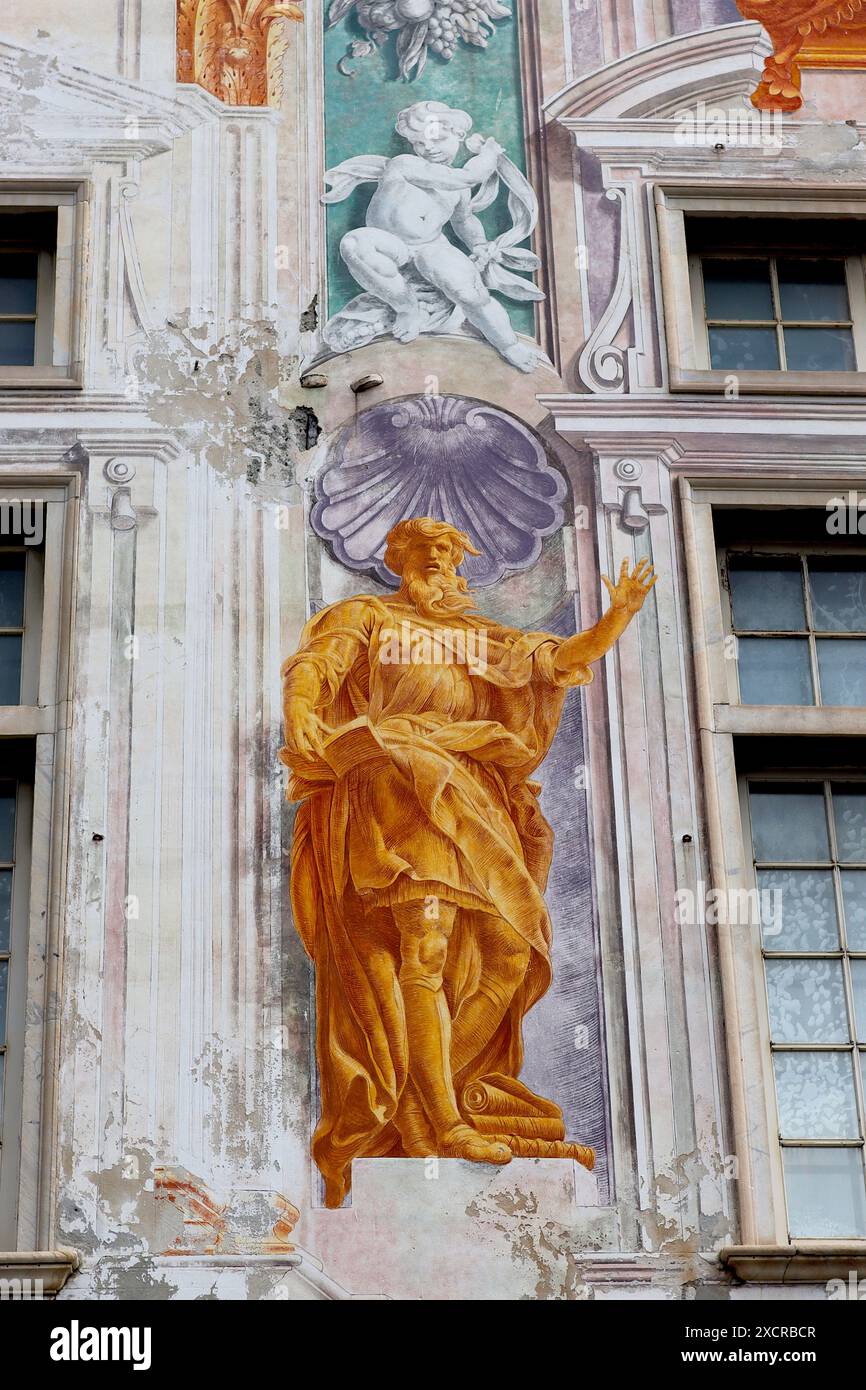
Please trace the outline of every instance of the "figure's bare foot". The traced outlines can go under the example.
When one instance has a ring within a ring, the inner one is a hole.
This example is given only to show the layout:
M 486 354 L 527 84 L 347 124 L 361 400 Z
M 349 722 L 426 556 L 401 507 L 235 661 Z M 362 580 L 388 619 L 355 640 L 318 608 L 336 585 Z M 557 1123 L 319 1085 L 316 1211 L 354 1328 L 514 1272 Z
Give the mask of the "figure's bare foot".
M 469 1126 L 460 1124 L 453 1127 L 440 1136 L 438 1147 L 439 1156 L 464 1159 L 475 1162 L 503 1165 L 511 1161 L 512 1153 L 509 1147 L 503 1142 L 483 1136 Z
M 531 373 L 546 360 L 543 354 L 540 350 L 518 342 L 503 351 L 502 355 L 513 366 L 526 373 Z
M 420 308 L 417 304 L 397 313 L 392 331 L 395 338 L 404 343 L 408 343 L 417 339 L 421 331 L 421 315 Z

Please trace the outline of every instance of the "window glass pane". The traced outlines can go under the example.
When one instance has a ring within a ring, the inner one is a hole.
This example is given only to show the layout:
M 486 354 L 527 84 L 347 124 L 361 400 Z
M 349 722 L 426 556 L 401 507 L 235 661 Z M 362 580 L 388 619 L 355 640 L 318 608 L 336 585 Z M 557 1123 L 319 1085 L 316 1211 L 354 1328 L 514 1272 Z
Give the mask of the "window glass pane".
M 9 366 L 21 365 L 32 366 L 35 361 L 35 322 L 1 321 L 0 326 L 0 365 Z
M 758 890 L 774 895 L 769 899 L 762 898 L 763 941 L 765 949 L 776 952 L 831 951 L 839 948 L 839 936 L 832 870 L 771 869 L 757 871 Z
M 740 638 L 738 642 L 739 681 L 741 701 L 746 704 L 762 705 L 781 704 L 801 706 L 814 704 L 814 698 L 808 641 L 804 638 Z
M 787 321 L 816 321 L 835 322 L 851 320 L 849 300 L 844 262 L 839 260 L 781 260 L 777 262 L 782 318 Z
M 829 861 L 830 855 L 823 788 L 816 784 L 814 788 L 769 786 L 753 783 L 750 787 L 750 804 L 753 842 L 756 862 L 772 863 Z
M 34 252 L 23 254 L 0 254 L 0 315 L 30 315 L 36 313 L 37 291 L 37 256 Z
M 25 555 L 19 554 L 0 554 L 0 628 L 23 626 L 25 574 Z
M 9 964 L 8 960 L 2 960 L 0 964 L 0 1047 L 6 1042 L 6 1017 Z
M 790 1237 L 841 1238 L 866 1236 L 866 1189 L 861 1149 L 820 1149 L 784 1148 L 783 1153 Z
M 21 636 L 0 635 L 0 705 L 17 705 L 20 701 L 20 685 L 22 640 Z
M 859 951 L 866 951 L 866 870 L 842 871 L 841 879 L 846 925 L 847 942 L 850 950 Z
M 802 575 L 799 565 L 782 568 L 745 565 L 733 560 L 729 569 L 734 625 L 737 630 L 758 630 L 805 631 L 807 627 L 803 592 Z
M 771 287 L 769 261 L 740 259 L 724 260 L 706 258 L 702 260 L 703 270 L 706 313 L 707 320 L 775 320 Z
M 708 330 L 711 367 L 718 370 L 752 370 L 780 370 L 780 364 L 777 335 L 775 328 L 755 328 L 713 327 Z
M 852 982 L 856 1024 L 856 1032 L 858 1041 L 866 1043 L 866 960 L 851 960 Z
M 810 561 L 809 577 L 814 623 L 816 630 L 847 632 L 866 632 L 866 569 L 861 562 L 844 569 L 840 567 L 824 568 L 814 561 Z
M 787 367 L 789 371 L 856 371 L 857 366 L 852 329 L 847 328 L 786 328 L 784 332 L 785 340 Z
M 857 1110 L 852 1053 L 778 1052 L 774 1054 L 777 1102 L 781 1137 L 789 1139 L 856 1139 L 861 1136 Z
M 866 785 L 861 787 L 836 784 L 833 788 L 833 802 L 839 860 L 845 862 L 866 862 Z
M 0 873 L 0 953 L 9 951 L 11 936 L 11 918 L 12 886 L 13 870 L 4 868 Z
M 765 961 L 772 1040 L 781 1043 L 838 1043 L 850 1040 L 841 961 L 815 960 L 783 960 L 769 959 Z
M 821 698 L 824 705 L 859 707 L 866 707 L 866 639 L 818 639 L 816 643 L 821 687 Z
M 10 863 L 14 861 L 14 834 L 16 801 L 14 791 L 14 785 L 6 781 L 0 789 L 0 863 Z

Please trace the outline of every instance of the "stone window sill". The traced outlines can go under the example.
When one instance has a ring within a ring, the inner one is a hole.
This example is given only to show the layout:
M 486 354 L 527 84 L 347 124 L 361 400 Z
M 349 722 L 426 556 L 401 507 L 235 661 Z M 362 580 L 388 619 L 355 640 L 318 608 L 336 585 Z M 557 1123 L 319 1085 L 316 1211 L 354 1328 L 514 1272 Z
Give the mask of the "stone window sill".
M 80 1266 L 80 1257 L 76 1251 L 64 1248 L 47 1251 L 32 1251 L 0 1252 L 0 1286 L 6 1290 L 8 1296 L 26 1299 L 37 1297 L 48 1299 L 56 1297 L 69 1278 Z
M 826 1282 L 832 1279 L 846 1280 L 853 1271 L 858 1279 L 866 1277 L 866 1241 L 836 1242 L 801 1241 L 786 1245 L 730 1246 L 718 1253 L 721 1265 L 738 1279 L 747 1283 L 789 1284 Z

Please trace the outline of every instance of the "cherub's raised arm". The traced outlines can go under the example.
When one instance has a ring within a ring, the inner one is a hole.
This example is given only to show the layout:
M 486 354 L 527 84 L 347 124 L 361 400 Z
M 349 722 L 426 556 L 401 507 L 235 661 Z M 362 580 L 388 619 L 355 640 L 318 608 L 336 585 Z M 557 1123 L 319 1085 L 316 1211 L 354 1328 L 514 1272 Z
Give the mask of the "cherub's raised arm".
M 433 163 L 415 154 L 398 155 L 391 162 L 390 169 L 401 174 L 414 185 L 425 188 L 450 190 L 455 191 L 473 188 L 488 179 L 494 172 L 503 149 L 495 140 L 487 139 L 480 153 L 472 157 L 460 168 Z
M 657 577 L 649 560 L 642 560 L 630 575 L 627 560 L 623 560 L 618 583 L 614 586 L 605 574 L 602 579 L 611 596 L 611 606 L 594 627 L 562 642 L 556 654 L 555 663 L 556 669 L 563 673 L 592 663 L 604 655 L 620 637 L 643 604 Z

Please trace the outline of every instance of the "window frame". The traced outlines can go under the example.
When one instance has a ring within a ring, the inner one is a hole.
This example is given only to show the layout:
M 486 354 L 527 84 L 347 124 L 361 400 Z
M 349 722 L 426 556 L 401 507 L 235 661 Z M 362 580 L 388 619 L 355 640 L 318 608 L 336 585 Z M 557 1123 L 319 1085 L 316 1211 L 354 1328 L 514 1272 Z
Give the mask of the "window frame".
M 44 249 L 40 252 L 37 286 L 37 362 L 33 365 L 0 365 L 0 391 L 26 388 L 81 389 L 83 384 L 84 330 L 84 281 L 89 203 L 88 184 L 81 180 L 36 181 L 24 182 L 0 182 L 0 216 L 6 210 L 57 211 L 57 235 L 52 255 Z
M 0 1172 L 0 1249 L 34 1251 L 53 1248 L 56 1146 L 55 1093 L 59 1047 L 59 1002 L 62 965 L 64 872 L 69 813 L 73 597 L 81 479 L 78 473 L 46 471 L 43 475 L 0 473 L 0 500 L 42 501 L 44 565 L 31 567 L 36 590 L 41 586 L 41 614 L 30 654 L 22 656 L 22 696 L 27 661 L 34 675 L 27 704 L 0 707 L 0 739 L 25 741 L 33 748 L 33 790 L 21 779 L 24 814 L 16 826 L 16 847 L 23 873 L 15 887 L 24 924 L 15 927 L 21 954 L 14 1001 L 10 1001 L 21 1042 L 15 1104 L 18 1114 L 13 1158 L 7 1149 Z M 25 592 L 25 622 L 35 628 L 30 585 Z M 29 811 L 31 832 L 22 844 L 17 837 L 26 825 Z
M 866 1096 L 866 1042 L 858 1040 L 849 962 L 853 959 L 866 959 L 866 951 L 855 951 L 846 943 L 833 952 L 808 951 L 804 952 L 766 950 L 761 929 L 755 931 L 759 948 L 763 989 L 760 993 L 766 1015 L 761 1024 L 765 1026 L 769 1052 L 768 1079 L 771 1089 L 776 1124 L 775 1135 L 778 1144 L 787 1239 L 826 1241 L 827 1237 L 796 1237 L 791 1234 L 788 1194 L 784 1178 L 783 1151 L 787 1148 L 809 1148 L 824 1149 L 855 1148 L 859 1150 L 862 1170 L 864 1205 L 866 1207 Z M 782 1137 L 774 1059 L 779 1052 L 826 1052 L 851 1055 L 858 1121 L 861 1132 L 858 1138 L 849 1140 L 787 1139 Z M 842 965 L 846 1008 L 852 1021 L 854 1036 L 846 1043 L 821 1044 L 817 1043 L 788 1044 L 773 1041 L 765 966 L 768 959 L 839 959 Z M 759 887 L 755 866 L 750 806 L 749 787 L 758 784 L 774 785 L 814 783 L 822 787 L 828 816 L 828 834 L 831 846 L 830 851 L 837 911 L 839 894 L 835 881 L 841 864 L 833 847 L 835 836 L 832 818 L 829 814 L 828 787 L 832 784 L 866 784 L 866 772 L 860 775 L 847 771 L 793 769 L 789 771 L 769 771 L 741 770 L 737 775 L 744 844 L 748 866 L 748 888 L 758 891 Z M 861 1237 L 852 1236 L 845 1239 L 866 1241 L 866 1230 Z M 857 867 L 866 870 L 865 862 Z
M 755 887 L 751 840 L 747 844 L 742 812 L 742 767 L 737 766 L 734 736 L 748 734 L 843 737 L 866 736 L 866 710 L 736 706 L 730 705 L 726 631 L 715 516 L 726 509 L 765 511 L 769 518 L 781 508 L 825 509 L 829 497 L 849 492 L 853 475 L 834 471 L 825 458 L 801 458 L 797 479 L 757 478 L 683 470 L 678 477 L 696 704 L 695 714 L 704 805 L 707 873 L 715 889 L 732 892 Z M 815 1260 L 821 1279 L 821 1269 L 866 1268 L 866 1239 L 789 1238 L 782 1152 L 779 1136 L 761 934 L 755 927 L 719 926 L 717 944 L 724 1013 L 733 1142 L 738 1168 L 737 1188 L 741 1244 L 721 1253 L 722 1261 L 745 1279 L 785 1280 L 793 1252 Z M 845 461 L 863 477 L 866 458 Z
M 862 261 L 862 283 L 856 283 L 849 266 L 849 289 L 858 371 L 738 371 L 710 368 L 702 298 L 697 300 L 694 263 L 697 253 L 689 251 L 686 222 L 689 214 L 714 214 L 720 223 L 730 218 L 763 217 L 773 221 L 802 218 L 814 221 L 823 218 L 863 219 L 866 246 L 866 193 L 850 190 L 813 189 L 793 195 L 789 186 L 723 187 L 710 191 L 660 183 L 655 186 L 664 322 L 670 392 L 725 393 L 734 377 L 740 394 L 866 396 L 866 257 L 845 257 L 851 261 Z

